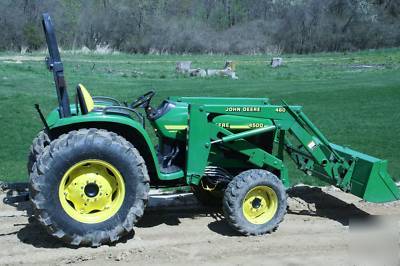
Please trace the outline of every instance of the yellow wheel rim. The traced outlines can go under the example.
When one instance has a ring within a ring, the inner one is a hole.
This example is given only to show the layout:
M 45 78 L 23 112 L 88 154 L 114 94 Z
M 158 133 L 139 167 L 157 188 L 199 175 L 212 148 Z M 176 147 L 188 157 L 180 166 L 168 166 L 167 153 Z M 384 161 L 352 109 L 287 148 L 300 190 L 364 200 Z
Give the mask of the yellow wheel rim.
M 250 223 L 257 224 L 262 224 L 266 223 L 271 220 L 274 216 L 277 210 L 278 206 L 278 198 L 274 190 L 267 186 L 256 186 L 247 193 L 243 201 L 242 206 L 243 213 L 245 217 Z
M 105 161 L 92 159 L 94 160 L 85 160 L 78 163 L 69 168 L 62 178 L 59 188 L 59 198 L 63 209 L 69 216 L 78 221 L 84 223 L 100 223 L 112 217 L 120 208 L 124 200 L 125 194 L 125 186 L 123 178 L 119 171 L 113 166 Z

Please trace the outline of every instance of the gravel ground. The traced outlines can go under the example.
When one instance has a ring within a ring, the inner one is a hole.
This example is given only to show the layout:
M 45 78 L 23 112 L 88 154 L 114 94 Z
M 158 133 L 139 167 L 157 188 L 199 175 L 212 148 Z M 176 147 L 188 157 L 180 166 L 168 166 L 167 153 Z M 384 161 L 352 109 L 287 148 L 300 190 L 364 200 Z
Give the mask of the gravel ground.
M 257 237 L 246 237 L 239 235 L 228 226 L 219 210 L 205 209 L 198 204 L 191 194 L 184 194 L 178 197 L 151 195 L 149 206 L 134 233 L 115 245 L 96 248 L 70 248 L 47 235 L 46 231 L 30 216 L 31 210 L 28 202 L 13 206 L 0 203 L 0 264 L 5 265 L 27 264 L 32 265 L 55 265 L 78 264 L 87 265 L 130 264 L 184 265 L 191 264 L 240 265 L 256 264 L 263 265 L 384 265 L 382 260 L 375 261 L 370 259 L 365 263 L 354 262 L 354 255 L 349 251 L 351 246 L 349 224 L 355 218 L 365 221 L 372 217 L 393 217 L 397 219 L 400 214 L 400 202 L 381 204 L 366 203 L 353 196 L 339 191 L 331 187 L 320 188 L 304 186 L 298 186 L 290 191 L 288 213 L 277 231 L 268 235 Z M 394 249 L 394 256 L 398 256 L 398 240 L 396 245 L 389 246 Z M 378 243 L 375 238 L 365 242 L 373 241 L 375 246 Z M 0 197 L 4 199 L 4 192 Z M 368 253 L 366 247 L 363 252 Z M 364 258 L 370 258 L 365 254 Z

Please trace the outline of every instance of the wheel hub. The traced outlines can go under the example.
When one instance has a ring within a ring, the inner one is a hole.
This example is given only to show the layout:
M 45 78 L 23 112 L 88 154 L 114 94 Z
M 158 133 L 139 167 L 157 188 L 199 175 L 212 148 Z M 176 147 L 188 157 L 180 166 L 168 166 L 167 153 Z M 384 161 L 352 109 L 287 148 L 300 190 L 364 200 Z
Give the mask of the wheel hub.
M 252 207 L 255 209 L 257 209 L 261 207 L 262 200 L 260 198 L 256 197 L 252 202 Z
M 256 224 L 263 224 L 267 222 L 273 218 L 277 210 L 278 206 L 278 200 L 277 196 L 275 192 L 271 187 L 267 186 L 257 186 L 248 191 L 248 192 L 243 200 L 242 207 L 243 214 L 246 219 L 251 223 Z
M 59 189 L 59 195 L 61 204 L 65 212 L 70 216 L 76 220 L 85 223 L 98 223 L 107 220 L 117 212 L 121 206 L 125 196 L 125 186 L 122 176 L 116 168 L 107 162 L 99 160 L 86 160 L 78 163 L 71 167 L 64 175 L 61 181 Z
M 99 192 L 99 188 L 96 183 L 90 183 L 85 186 L 84 191 L 87 197 L 93 198 L 93 197 L 97 196 Z

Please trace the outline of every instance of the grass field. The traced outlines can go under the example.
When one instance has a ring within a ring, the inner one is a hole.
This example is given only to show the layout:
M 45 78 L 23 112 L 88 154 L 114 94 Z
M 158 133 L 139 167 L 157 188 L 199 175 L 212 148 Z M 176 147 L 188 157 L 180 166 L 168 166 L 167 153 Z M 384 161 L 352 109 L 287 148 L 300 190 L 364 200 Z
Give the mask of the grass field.
M 99 55 L 91 54 L 87 55 L 64 53 L 63 58 L 71 96 L 76 83 L 83 83 L 95 95 L 109 95 L 129 102 L 153 87 L 158 92 L 153 104 L 170 95 L 195 96 L 267 97 L 277 104 L 282 98 L 289 103 L 303 105 L 306 113 L 312 120 L 331 141 L 382 158 L 389 160 L 389 170 L 392 176 L 400 177 L 400 49 L 383 50 L 352 53 L 317 54 L 305 56 L 293 55 L 283 55 L 286 65 L 277 69 L 268 68 L 269 55 L 243 56 L 203 55 L 198 56 L 146 55 Z M 0 53 L 0 180 L 7 181 L 27 180 L 26 165 L 28 148 L 35 135 L 43 127 L 32 105 L 38 102 L 46 113 L 56 106 L 56 97 L 51 74 L 46 70 L 42 60 L 45 54 L 35 54 L 18 58 L 18 54 Z M 175 72 L 175 61 L 190 60 L 193 67 L 221 68 L 227 58 L 237 62 L 237 74 L 240 80 L 233 80 L 226 78 L 193 78 L 177 76 Z M 316 183 L 293 169 L 289 173 L 297 182 Z

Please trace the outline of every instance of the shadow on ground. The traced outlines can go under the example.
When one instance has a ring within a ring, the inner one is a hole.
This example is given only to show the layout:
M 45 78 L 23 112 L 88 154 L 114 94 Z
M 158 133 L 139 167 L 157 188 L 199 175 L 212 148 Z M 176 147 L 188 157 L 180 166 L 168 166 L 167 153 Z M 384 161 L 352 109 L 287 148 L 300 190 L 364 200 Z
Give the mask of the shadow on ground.
M 356 207 L 355 205 L 347 203 L 333 196 L 326 193 L 319 188 L 313 187 L 302 186 L 290 189 L 288 192 L 290 200 L 300 200 L 304 206 L 299 208 L 288 208 L 288 213 L 294 215 L 301 215 L 327 218 L 338 222 L 346 226 L 352 218 L 368 219 L 369 214 Z M 225 220 L 221 208 L 213 208 L 203 207 L 198 205 L 179 207 L 180 206 L 169 207 L 163 207 L 159 209 L 153 207 L 147 210 L 142 218 L 136 226 L 138 228 L 149 228 L 164 224 L 172 226 L 179 226 L 182 219 L 195 219 L 201 217 L 211 217 L 213 221 L 208 224 L 208 228 L 215 233 L 225 236 L 239 236 L 239 234 L 229 226 Z M 38 248 L 58 248 L 63 247 L 72 248 L 76 247 L 65 244 L 48 234 L 44 227 L 40 225 L 32 215 L 32 208 L 28 201 L 21 203 L 11 204 L 19 210 L 27 212 L 29 218 L 27 224 L 17 232 L 17 237 L 24 243 L 32 245 Z M 133 232 L 118 242 L 125 242 L 135 237 Z M 308 208 L 309 205 L 315 206 L 312 208 Z
M 294 215 L 300 215 L 327 218 L 338 222 L 345 226 L 349 225 L 350 219 L 368 219 L 369 214 L 363 211 L 354 205 L 341 200 L 325 192 L 319 187 L 298 186 L 289 190 L 288 194 L 292 201 L 299 200 L 303 205 L 300 209 L 288 207 L 288 213 Z M 172 211 L 168 211 L 168 208 L 159 211 L 153 210 L 146 213 L 140 222 L 136 227 L 151 227 L 163 224 L 174 226 L 180 225 L 180 219 L 187 218 L 195 219 L 196 217 L 209 216 L 215 220 L 208 224 L 208 228 L 212 231 L 221 235 L 228 236 L 237 236 L 241 235 L 231 228 L 224 218 L 222 210 L 217 208 L 196 207 L 192 209 L 178 209 L 176 208 Z M 309 206 L 313 206 L 312 210 Z
M 32 245 L 37 248 L 59 248 L 63 247 L 72 249 L 76 249 L 80 247 L 66 244 L 56 238 L 51 236 L 41 224 L 34 218 L 30 216 L 29 223 L 24 226 L 19 232 L 18 230 L 17 236 L 23 243 Z M 133 231 L 122 238 L 118 243 L 125 243 L 134 237 L 134 231 Z M 117 243 L 110 243 L 109 246 L 115 246 Z
M 211 217 L 213 221 L 208 224 L 208 228 L 212 231 L 218 234 L 226 236 L 239 236 L 240 234 L 233 230 L 225 220 L 221 208 L 213 208 L 207 207 L 197 206 L 190 209 L 175 209 L 169 212 L 167 209 L 159 211 L 152 210 L 152 211 L 145 212 L 145 214 L 141 220 L 136 226 L 140 228 L 147 228 L 157 226 L 164 224 L 171 226 L 177 226 L 181 223 L 181 219 L 194 219 L 202 217 Z
M 289 214 L 298 215 L 302 215 L 322 217 L 337 221 L 338 222 L 345 226 L 349 225 L 350 220 L 355 219 L 367 219 L 371 216 L 353 204 L 347 203 L 329 194 L 324 192 L 321 188 L 317 187 L 300 186 L 292 188 L 288 192 L 288 196 L 294 200 L 300 199 L 300 204 L 305 204 L 306 206 L 300 210 L 292 210 L 289 206 L 288 211 Z M 313 205 L 313 209 L 309 207 Z
M 26 211 L 28 218 L 28 223 L 22 224 L 14 224 L 14 226 L 19 226 L 23 225 L 24 227 L 17 231 L 16 234 L 19 240 L 24 243 L 31 245 L 37 248 L 59 248 L 64 247 L 74 249 L 78 248 L 78 247 L 71 245 L 66 244 L 54 237 L 50 235 L 42 225 L 34 218 L 32 208 L 30 202 L 23 202 L 19 203 L 8 204 L 20 211 Z M 118 242 L 123 244 L 134 237 L 134 232 L 132 232 L 124 237 Z M 113 243 L 108 246 L 113 246 L 117 243 Z

